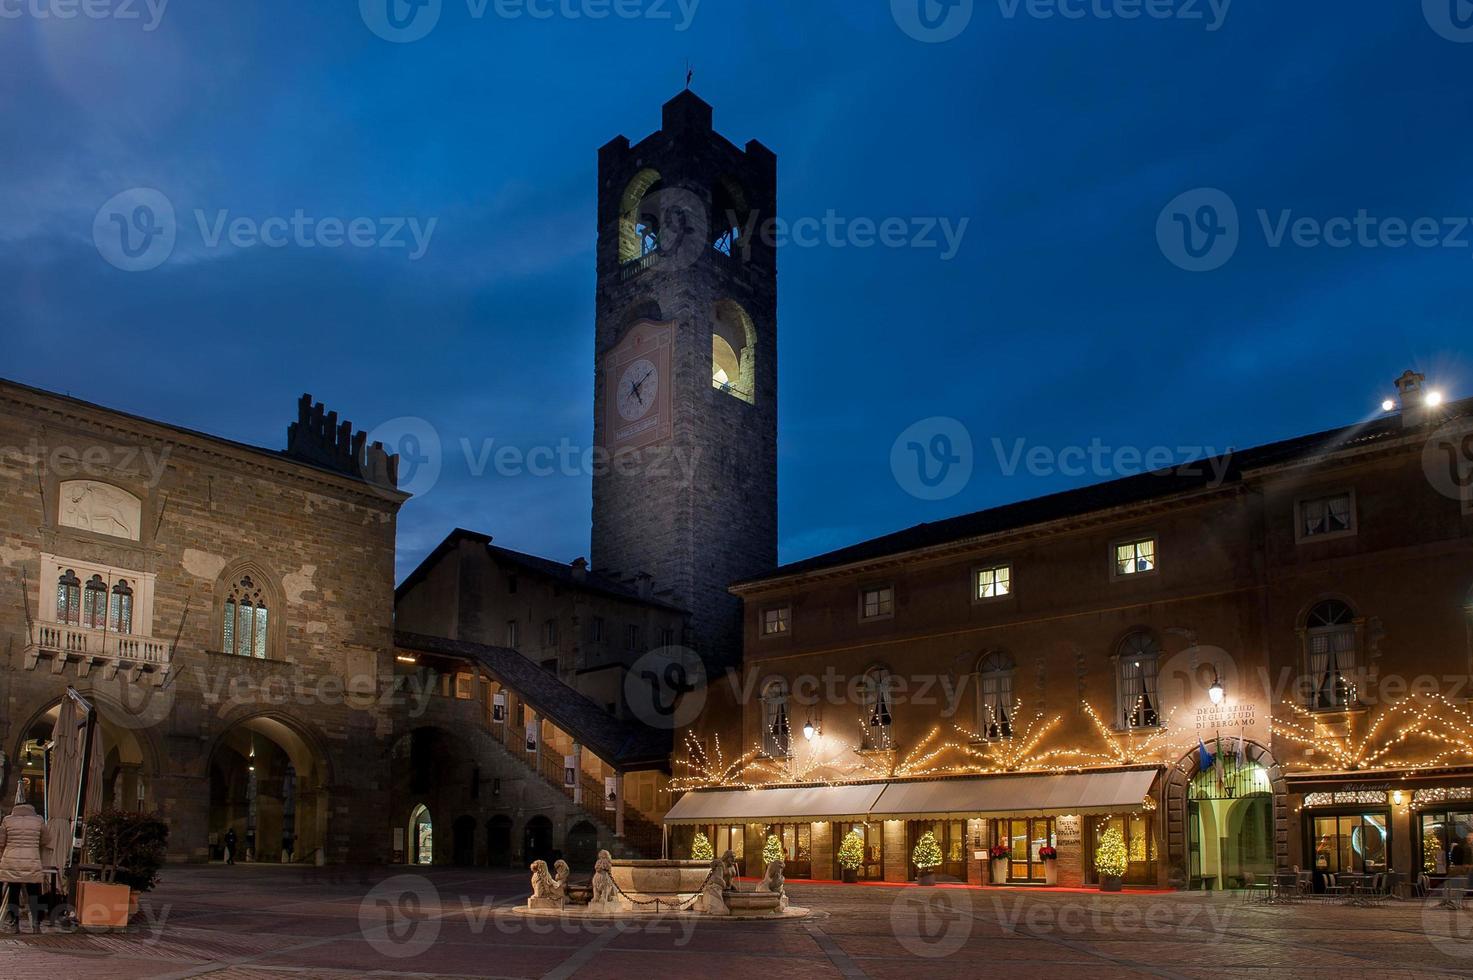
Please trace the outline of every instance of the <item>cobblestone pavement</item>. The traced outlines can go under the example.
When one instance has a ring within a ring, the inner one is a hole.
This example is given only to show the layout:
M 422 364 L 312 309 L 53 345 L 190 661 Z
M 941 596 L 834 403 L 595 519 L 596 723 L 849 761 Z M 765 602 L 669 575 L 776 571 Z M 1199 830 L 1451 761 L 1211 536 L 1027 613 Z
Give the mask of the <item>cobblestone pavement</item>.
M 740 978 L 766 980 L 844 978 L 974 978 L 1000 969 L 1008 977 L 1310 978 L 1473 976 L 1473 913 L 1424 908 L 1421 902 L 1392 902 L 1374 909 L 1315 904 L 1279 906 L 1246 903 L 1236 896 L 1026 891 L 1022 890 L 789 884 L 793 903 L 818 910 L 809 920 L 780 922 L 640 921 L 620 930 L 586 920 L 522 918 L 508 911 L 527 895 L 524 875 L 471 869 L 353 870 L 213 866 L 166 869 L 164 884 L 143 902 L 143 923 L 124 934 L 0 934 L 0 978 L 250 978 L 441 977 Z

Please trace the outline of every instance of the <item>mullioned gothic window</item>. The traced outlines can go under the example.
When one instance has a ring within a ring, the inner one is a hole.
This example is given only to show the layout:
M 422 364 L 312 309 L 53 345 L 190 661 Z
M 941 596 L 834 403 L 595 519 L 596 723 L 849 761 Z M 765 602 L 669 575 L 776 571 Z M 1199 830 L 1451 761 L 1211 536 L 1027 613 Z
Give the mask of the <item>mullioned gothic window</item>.
M 83 587 L 82 598 L 82 626 L 91 629 L 103 629 L 106 621 L 108 601 L 108 592 L 106 584 L 99 575 L 93 575 Z
M 108 629 L 113 632 L 126 634 L 133 632 L 133 608 L 134 596 L 133 591 L 126 579 L 119 579 L 112 589 L 108 617 Z
M 81 582 L 73 569 L 68 569 L 58 578 L 57 593 L 56 619 L 60 623 L 70 625 L 81 625 Z
M 271 621 L 266 599 L 261 590 L 249 575 L 240 577 L 232 586 L 227 596 L 224 606 L 222 648 L 226 653 L 263 659 L 267 656 L 267 643 Z

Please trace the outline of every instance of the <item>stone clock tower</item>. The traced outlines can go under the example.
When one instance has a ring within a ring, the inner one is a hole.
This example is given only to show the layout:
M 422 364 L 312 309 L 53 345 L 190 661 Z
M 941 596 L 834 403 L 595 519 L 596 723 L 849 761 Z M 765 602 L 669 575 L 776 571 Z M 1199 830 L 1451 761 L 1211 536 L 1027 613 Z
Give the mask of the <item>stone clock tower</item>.
M 664 105 L 662 129 L 634 145 L 620 135 L 599 150 L 594 442 L 613 456 L 594 476 L 592 558 L 596 571 L 628 578 L 649 574 L 655 590 L 690 610 L 693 635 L 684 639 L 711 664 L 737 661 L 741 651 L 740 602 L 726 590 L 731 582 L 769 572 L 775 566 L 777 525 L 776 254 L 759 229 L 776 215 L 776 157 L 756 140 L 740 149 L 712 130 L 712 107 L 687 90 Z

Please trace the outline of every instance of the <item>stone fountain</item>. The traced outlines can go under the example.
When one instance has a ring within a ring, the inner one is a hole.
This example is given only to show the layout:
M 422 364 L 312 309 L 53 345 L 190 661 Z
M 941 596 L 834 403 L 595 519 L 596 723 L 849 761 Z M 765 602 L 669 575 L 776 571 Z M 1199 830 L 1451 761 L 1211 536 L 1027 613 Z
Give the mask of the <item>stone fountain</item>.
M 605 918 L 676 915 L 736 919 L 804 918 L 810 910 L 788 905 L 782 861 L 769 862 L 762 880 L 752 891 L 739 888 L 736 878 L 736 859 L 731 851 L 709 862 L 669 860 L 615 860 L 607 850 L 599 852 L 591 882 L 572 883 L 566 862 L 557 861 L 551 871 L 543 860 L 532 863 L 532 895 L 519 913 L 533 915 L 566 915 Z

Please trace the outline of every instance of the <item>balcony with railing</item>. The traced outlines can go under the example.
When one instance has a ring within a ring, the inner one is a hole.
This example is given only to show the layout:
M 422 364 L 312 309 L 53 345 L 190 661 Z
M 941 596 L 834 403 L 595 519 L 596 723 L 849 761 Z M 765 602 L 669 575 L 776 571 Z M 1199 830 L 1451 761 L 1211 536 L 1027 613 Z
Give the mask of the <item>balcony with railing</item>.
M 50 659 L 53 672 L 59 672 L 68 662 L 78 664 L 79 676 L 85 676 L 93 667 L 103 666 L 113 673 L 120 668 L 141 672 L 165 672 L 172 661 L 172 644 L 162 639 L 69 624 L 33 623 L 30 627 L 24 654 L 25 669 L 34 669 L 42 659 Z

